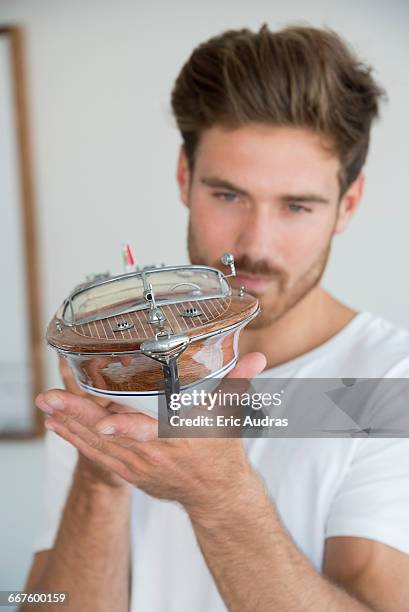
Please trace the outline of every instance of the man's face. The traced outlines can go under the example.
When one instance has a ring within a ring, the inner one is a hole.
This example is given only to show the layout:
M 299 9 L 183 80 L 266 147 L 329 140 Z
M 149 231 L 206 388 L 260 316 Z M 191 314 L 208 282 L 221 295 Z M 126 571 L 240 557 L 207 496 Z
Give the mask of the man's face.
M 234 253 L 237 275 L 229 280 L 234 287 L 244 286 L 245 290 L 259 298 L 262 312 L 252 323 L 252 328 L 262 328 L 276 320 L 296 304 L 318 284 L 325 268 L 334 231 L 339 231 L 339 200 L 339 160 L 325 148 L 317 135 L 302 129 L 252 125 L 231 130 L 216 126 L 203 132 L 196 153 L 193 175 L 189 175 L 183 151 L 179 162 L 178 177 L 182 198 L 190 210 L 188 245 L 190 259 L 193 264 L 204 264 L 226 270 L 220 262 L 221 255 L 226 251 Z

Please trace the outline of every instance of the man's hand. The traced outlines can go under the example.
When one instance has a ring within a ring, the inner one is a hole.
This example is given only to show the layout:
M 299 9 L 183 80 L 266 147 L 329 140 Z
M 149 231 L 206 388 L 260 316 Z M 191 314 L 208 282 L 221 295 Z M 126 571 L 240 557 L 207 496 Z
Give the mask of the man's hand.
M 60 390 L 52 390 L 38 399 L 37 406 L 50 414 L 45 426 L 52 428 L 59 435 L 72 444 L 90 461 L 114 475 L 142 489 L 155 497 L 178 501 L 191 510 L 199 509 L 204 510 L 223 503 L 226 493 L 246 481 L 252 475 L 240 438 L 171 439 L 157 439 L 157 421 L 141 413 L 114 414 L 106 407 L 102 407 L 88 397 L 82 397 Z M 229 378 L 251 379 L 265 368 L 265 356 L 259 353 L 253 353 L 245 356 L 228 375 Z
M 95 397 L 82 390 L 77 383 L 65 358 L 59 356 L 59 363 L 60 374 L 71 399 L 69 406 L 65 406 L 65 402 L 62 398 L 63 391 L 58 390 L 59 393 L 47 394 L 47 404 L 44 394 L 39 394 L 36 399 L 36 406 L 48 415 L 63 409 L 67 419 L 75 420 L 81 431 L 92 430 L 99 421 L 113 412 L 122 411 L 123 407 L 102 398 Z M 91 460 L 83 454 L 79 453 L 77 468 L 78 475 L 90 484 L 102 484 L 112 487 L 128 488 L 129 484 L 126 480 L 107 469 L 105 465 Z
M 76 395 L 90 399 L 104 408 L 108 408 L 111 403 L 109 399 L 106 399 L 91 395 L 82 389 L 78 384 L 74 376 L 72 371 L 66 358 L 61 355 L 58 356 L 59 364 L 59 371 L 66 390 Z

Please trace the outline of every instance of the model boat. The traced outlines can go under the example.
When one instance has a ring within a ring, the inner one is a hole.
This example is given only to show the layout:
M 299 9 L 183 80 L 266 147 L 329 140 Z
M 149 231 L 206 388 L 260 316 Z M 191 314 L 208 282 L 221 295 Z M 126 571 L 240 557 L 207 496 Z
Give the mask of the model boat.
M 46 338 L 49 344 L 67 359 L 81 388 L 93 394 L 105 397 L 155 416 L 158 409 L 145 400 L 165 393 L 166 398 L 210 377 L 222 377 L 234 366 L 238 358 L 238 341 L 240 330 L 259 313 L 258 300 L 245 292 L 243 287 L 233 290 L 228 279 L 235 274 L 234 257 L 226 252 L 221 260 L 230 273 L 226 274 L 218 269 L 202 265 L 148 267 L 141 270 L 115 276 L 106 275 L 77 286 L 64 301 L 49 325 Z

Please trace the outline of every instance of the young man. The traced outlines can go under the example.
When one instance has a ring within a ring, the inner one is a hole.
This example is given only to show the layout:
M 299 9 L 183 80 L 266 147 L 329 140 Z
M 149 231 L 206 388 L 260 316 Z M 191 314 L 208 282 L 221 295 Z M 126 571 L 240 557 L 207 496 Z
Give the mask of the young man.
M 401 611 L 409 609 L 409 446 L 407 439 L 344 438 L 156 439 L 156 423 L 144 414 L 111 414 L 109 407 L 79 392 L 65 363 L 61 368 L 67 390 L 52 390 L 38 397 L 38 407 L 49 414 L 46 423 L 56 433 L 48 433 L 48 527 L 38 540 L 27 589 L 69 592 L 72 610 L 156 612 L 279 611 Z M 199 46 L 182 69 L 173 89 L 172 105 L 183 140 L 176 173 L 183 202 L 189 209 L 189 254 L 192 262 L 217 266 L 221 252 L 230 250 L 236 257 L 237 283 L 258 296 L 263 311 L 241 335 L 240 362 L 229 376 L 252 378 L 262 373 L 271 377 L 408 377 L 409 334 L 368 313 L 353 310 L 327 293 L 320 285 L 334 235 L 344 230 L 357 208 L 363 189 L 362 167 L 367 154 L 371 122 L 377 115 L 381 93 L 368 68 L 358 61 L 334 32 L 299 27 L 272 33 L 264 26 L 259 32 L 229 31 Z

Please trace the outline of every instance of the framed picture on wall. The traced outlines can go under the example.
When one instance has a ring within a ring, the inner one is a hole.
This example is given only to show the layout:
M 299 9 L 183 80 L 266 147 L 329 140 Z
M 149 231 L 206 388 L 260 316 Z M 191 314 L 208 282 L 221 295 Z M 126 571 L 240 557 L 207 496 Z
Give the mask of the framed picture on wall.
M 0 26 L 0 254 L 2 282 L 0 316 L 0 439 L 23 439 L 41 435 L 43 431 L 43 419 L 34 405 L 34 397 L 43 387 L 43 343 L 40 319 L 38 266 L 35 236 L 35 222 L 26 101 L 23 56 L 23 33 L 18 26 Z

